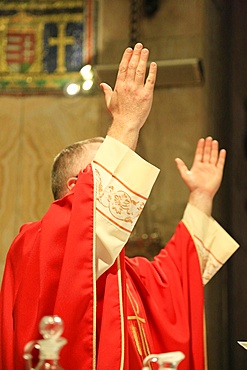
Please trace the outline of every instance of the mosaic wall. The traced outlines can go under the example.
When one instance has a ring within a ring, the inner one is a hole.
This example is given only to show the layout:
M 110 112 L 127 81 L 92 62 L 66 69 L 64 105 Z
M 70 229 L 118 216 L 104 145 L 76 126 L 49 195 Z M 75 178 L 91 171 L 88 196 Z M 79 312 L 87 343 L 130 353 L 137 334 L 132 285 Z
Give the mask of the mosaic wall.
M 95 57 L 95 28 L 96 8 L 94 0 L 76 0 L 72 1 L 66 0 L 55 1 L 43 0 L 35 1 L 31 0 L 13 1 L 1 0 L 0 6 L 0 94 L 57 93 L 61 93 L 62 89 L 68 82 L 78 79 L 78 73 L 83 65 L 94 62 Z

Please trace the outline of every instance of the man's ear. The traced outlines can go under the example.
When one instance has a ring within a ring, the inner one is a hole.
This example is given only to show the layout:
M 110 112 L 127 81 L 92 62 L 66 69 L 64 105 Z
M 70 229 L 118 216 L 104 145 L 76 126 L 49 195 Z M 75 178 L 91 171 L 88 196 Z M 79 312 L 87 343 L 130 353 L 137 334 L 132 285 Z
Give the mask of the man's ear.
M 76 177 L 70 177 L 67 181 L 66 185 L 68 190 L 68 191 L 72 191 L 73 187 L 76 185 L 78 178 Z

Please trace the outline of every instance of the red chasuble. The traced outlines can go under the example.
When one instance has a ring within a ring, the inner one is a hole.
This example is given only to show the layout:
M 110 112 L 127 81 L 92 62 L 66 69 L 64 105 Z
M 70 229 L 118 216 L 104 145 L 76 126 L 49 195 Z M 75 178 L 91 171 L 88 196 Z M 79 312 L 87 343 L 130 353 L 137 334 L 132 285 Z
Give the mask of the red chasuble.
M 161 353 L 171 351 L 183 351 L 186 357 L 179 366 L 179 370 L 204 370 L 203 341 L 203 289 L 199 264 L 193 240 L 182 222 L 178 225 L 175 235 L 153 262 L 140 258 L 128 259 L 122 251 L 116 261 L 96 282 L 93 173 L 90 166 L 79 176 L 75 192 L 53 203 L 41 221 L 25 225 L 13 243 L 8 254 L 2 287 L 0 306 L 1 321 L 0 334 L 0 370 L 24 370 L 23 351 L 25 344 L 31 340 L 41 338 L 38 330 L 39 322 L 43 316 L 56 314 L 63 319 L 65 328 L 63 335 L 69 342 L 61 351 L 60 365 L 66 370 L 141 370 L 143 358 L 150 353 Z
M 95 360 L 94 335 L 94 311 L 96 306 L 94 300 L 94 234 L 94 195 L 92 170 L 88 168 L 85 172 L 80 174 L 75 192 L 53 203 L 41 221 L 24 226 L 12 245 L 8 254 L 1 295 L 1 353 L 1 370 L 24 370 L 23 350 L 26 343 L 31 340 L 41 338 L 38 329 L 40 320 L 43 316 L 56 314 L 63 319 L 65 328 L 63 335 L 69 342 L 61 351 L 61 364 L 66 370 L 75 369 L 93 369 Z

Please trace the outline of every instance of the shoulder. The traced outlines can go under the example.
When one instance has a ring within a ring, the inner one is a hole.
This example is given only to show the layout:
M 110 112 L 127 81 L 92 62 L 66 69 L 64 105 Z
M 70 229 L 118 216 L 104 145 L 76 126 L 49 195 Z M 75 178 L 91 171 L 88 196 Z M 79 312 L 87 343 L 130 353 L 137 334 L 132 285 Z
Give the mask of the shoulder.
M 10 247 L 8 255 L 10 257 L 16 254 L 20 254 L 27 253 L 33 244 L 33 242 L 37 236 L 41 228 L 41 221 L 35 221 L 37 222 L 32 222 L 23 224 L 20 228 L 19 232 L 13 241 Z
M 38 231 L 38 230 L 41 226 L 41 222 L 40 220 L 35 222 L 30 222 L 23 224 L 20 228 L 19 235 L 24 234 L 29 232 Z

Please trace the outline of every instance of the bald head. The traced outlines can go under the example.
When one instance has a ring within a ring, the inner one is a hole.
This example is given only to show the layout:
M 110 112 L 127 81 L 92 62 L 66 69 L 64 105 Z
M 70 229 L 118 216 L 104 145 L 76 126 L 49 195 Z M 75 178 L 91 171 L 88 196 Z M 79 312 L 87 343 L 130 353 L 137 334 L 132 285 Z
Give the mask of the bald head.
M 52 188 L 52 192 L 55 200 L 61 198 L 69 192 L 73 186 L 71 185 L 72 183 L 71 179 L 74 179 L 74 185 L 78 175 L 80 171 L 85 169 L 88 164 L 91 163 L 95 156 L 97 151 L 104 140 L 104 139 L 100 137 L 96 137 L 86 140 L 77 142 L 65 148 L 55 157 L 52 168 L 51 176 Z

